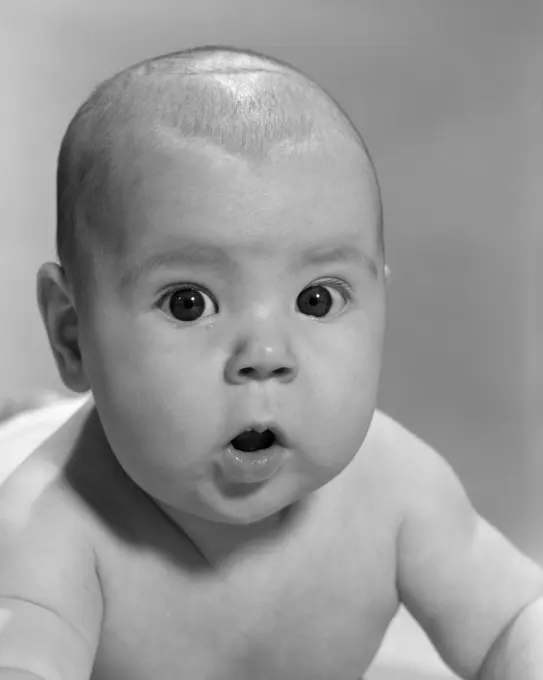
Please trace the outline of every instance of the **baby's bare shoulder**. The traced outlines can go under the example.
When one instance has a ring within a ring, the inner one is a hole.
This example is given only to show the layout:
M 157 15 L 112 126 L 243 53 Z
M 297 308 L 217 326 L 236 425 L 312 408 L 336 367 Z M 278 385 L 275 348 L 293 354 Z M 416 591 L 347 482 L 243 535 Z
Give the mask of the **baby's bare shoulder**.
M 383 454 L 383 462 L 389 464 L 401 464 L 407 460 L 408 455 L 413 456 L 420 462 L 429 457 L 440 456 L 431 446 L 391 416 L 380 410 L 376 410 L 368 432 L 366 440 L 370 445 L 379 447 Z
M 401 511 L 432 487 L 432 482 L 450 470 L 450 465 L 434 448 L 390 416 L 381 411 L 376 411 L 361 453 L 364 452 L 365 464 L 373 477 L 374 482 Z
M 93 569 L 94 553 L 84 516 L 67 491 L 62 479 L 62 468 L 56 463 L 41 457 L 38 451 L 20 466 L 0 486 L 0 555 L 0 582 L 2 592 L 9 589 L 7 583 L 39 586 L 41 576 L 47 578 L 47 571 L 72 569 L 84 574 Z

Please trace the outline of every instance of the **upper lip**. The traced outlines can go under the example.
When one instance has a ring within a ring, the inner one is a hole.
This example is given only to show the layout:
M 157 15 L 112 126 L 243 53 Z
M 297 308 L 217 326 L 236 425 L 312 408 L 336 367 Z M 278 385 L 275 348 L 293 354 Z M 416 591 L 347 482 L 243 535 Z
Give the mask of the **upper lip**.
M 253 430 L 260 432 L 263 432 L 268 429 L 274 433 L 277 443 L 283 446 L 288 446 L 288 439 L 283 429 L 276 421 L 265 420 L 250 421 L 246 424 L 239 427 L 232 435 L 228 442 L 229 443 L 237 436 L 243 432 Z

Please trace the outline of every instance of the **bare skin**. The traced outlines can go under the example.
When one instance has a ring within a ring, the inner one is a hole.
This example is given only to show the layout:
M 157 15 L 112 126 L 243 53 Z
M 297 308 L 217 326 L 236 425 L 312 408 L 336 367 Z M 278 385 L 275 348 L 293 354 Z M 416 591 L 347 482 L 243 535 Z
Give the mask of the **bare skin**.
M 376 412 L 364 444 L 350 465 L 327 485 L 286 512 L 279 528 L 242 545 L 212 565 L 189 539 L 126 475 L 111 453 L 91 400 L 48 440 L 0 487 L 4 551 L 0 569 L 4 597 L 0 602 L 12 612 L 12 625 L 3 632 L 0 663 L 34 671 L 29 677 L 49 678 L 56 667 L 63 678 L 103 680 L 145 680 L 151 677 L 205 679 L 356 679 L 365 673 L 401 601 L 410 606 L 419 596 L 414 576 L 398 567 L 416 558 L 428 600 L 446 605 L 448 615 L 456 615 L 471 601 L 476 622 L 468 624 L 472 647 L 454 656 L 444 645 L 441 650 L 452 665 L 481 653 L 506 617 L 524 604 L 540 585 L 538 569 L 488 526 L 464 501 L 460 510 L 482 532 L 478 542 L 470 539 L 472 549 L 484 548 L 483 564 L 461 549 L 466 537 L 449 533 L 445 547 L 436 543 L 434 558 L 473 569 L 470 575 L 456 572 L 456 583 L 443 567 L 437 576 L 428 571 L 431 560 L 412 553 L 426 526 L 414 524 L 420 535 L 408 546 L 401 534 L 401 524 L 417 511 L 424 489 L 433 486 L 441 493 L 441 506 L 433 501 L 436 525 L 447 523 L 450 506 L 459 503 L 459 493 L 449 488 L 454 477 L 434 451 L 384 414 Z M 449 587 L 466 589 L 457 609 L 437 593 L 448 577 Z M 428 627 L 424 609 L 411 608 L 437 645 L 440 641 L 440 620 Z M 29 641 L 34 635 L 44 648 L 36 662 L 29 655 Z M 482 613 L 478 604 L 494 594 L 497 603 Z M 519 581 L 516 591 L 504 597 L 504 587 L 509 580 Z M 499 558 L 500 574 L 490 565 Z
M 395 576 L 398 503 L 389 489 L 385 494 L 382 464 L 376 467 L 369 459 L 378 456 L 384 462 L 379 430 L 388 428 L 388 419 L 379 414 L 360 454 L 341 475 L 287 513 L 280 528 L 231 552 L 221 563 L 210 565 L 186 536 L 123 472 L 97 432 L 95 416 L 86 405 L 9 479 L 2 491 L 2 508 L 9 504 L 13 522 L 23 514 L 26 520 L 18 529 L 24 546 L 24 558 L 40 565 L 43 579 L 29 581 L 27 573 L 0 568 L 5 592 L 23 592 L 26 599 L 52 607 L 90 643 L 79 647 L 78 674 L 65 677 L 86 677 L 91 656 L 96 653 L 92 678 L 137 680 L 151 677 L 174 678 L 358 678 L 369 664 L 398 605 Z M 70 588 L 63 579 L 57 592 L 51 591 L 50 577 L 71 563 Z M 31 508 L 14 500 L 22 484 L 32 497 Z M 39 474 L 48 464 L 56 471 L 52 477 Z M 63 548 L 51 554 L 56 537 Z M 73 442 L 83 428 L 84 436 L 77 447 Z M 66 629 L 66 644 L 72 642 L 73 631 Z
M 504 628 L 543 591 L 542 572 L 475 513 L 450 467 L 425 444 L 375 409 L 384 329 L 384 276 L 376 236 L 376 209 L 368 165 L 357 151 L 339 146 L 278 150 L 270 162 L 257 167 L 203 143 L 168 149 L 142 143 L 141 163 L 126 168 L 126 253 L 122 265 L 107 262 L 97 276 L 88 307 L 78 309 L 72 290 L 55 264 L 44 265 L 39 274 L 39 304 L 62 379 L 74 392 L 91 389 L 95 398 L 24 463 L 0 489 L 0 608 L 10 613 L 0 639 L 0 680 L 23 680 L 29 672 L 44 680 L 147 680 L 152 677 L 167 680 L 353 680 L 366 671 L 400 602 L 404 603 L 423 626 L 446 662 L 465 678 L 475 678 Z M 261 484 L 241 486 L 228 477 L 227 442 L 252 419 L 273 417 L 287 434 L 280 468 Z M 173 317 L 169 305 L 162 304 L 164 290 L 187 282 L 203 291 L 202 319 L 194 323 Z M 187 264 L 188 240 L 224 249 L 231 262 L 225 267 Z M 334 258 L 303 266 L 309 248 L 323 248 L 331 241 L 356 248 L 357 259 Z M 309 313 L 300 291 L 330 284 L 330 308 L 320 320 Z M 134 277 L 121 275 L 137 270 L 147 256 L 178 248 L 185 258 Z M 341 295 L 348 280 L 353 294 Z

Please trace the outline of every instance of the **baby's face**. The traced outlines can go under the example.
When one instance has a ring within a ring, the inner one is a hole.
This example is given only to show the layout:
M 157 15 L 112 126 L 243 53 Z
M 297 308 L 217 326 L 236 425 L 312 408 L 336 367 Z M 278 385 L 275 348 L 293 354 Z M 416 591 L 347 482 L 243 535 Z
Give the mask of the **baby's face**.
M 384 290 L 381 257 L 377 237 L 378 207 L 366 161 L 358 149 L 328 146 L 311 150 L 277 149 L 265 163 L 249 163 L 200 140 L 169 142 L 169 147 L 157 137 L 153 144 L 141 142 L 139 154 L 123 167 L 123 262 L 102 266 L 87 318 L 80 320 L 83 363 L 109 443 L 127 474 L 160 504 L 209 519 L 240 524 L 259 521 L 325 484 L 346 467 L 362 444 L 375 408 L 384 328 Z M 271 449 L 241 454 L 229 442 L 241 432 L 256 425 L 270 426 L 278 438 Z

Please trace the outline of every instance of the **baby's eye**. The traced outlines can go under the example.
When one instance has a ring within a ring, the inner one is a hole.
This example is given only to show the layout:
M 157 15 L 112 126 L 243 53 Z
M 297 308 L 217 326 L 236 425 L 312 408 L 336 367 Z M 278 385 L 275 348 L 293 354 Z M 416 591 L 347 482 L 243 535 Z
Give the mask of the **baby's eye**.
M 179 287 L 164 295 L 161 299 L 160 304 L 169 299 L 169 311 L 176 320 L 184 322 L 193 322 L 213 314 L 213 305 L 215 308 L 215 313 L 218 312 L 218 306 L 210 297 L 207 293 L 193 286 L 189 287 Z
M 333 286 L 327 285 L 323 282 L 314 284 L 302 291 L 297 299 L 298 309 L 304 314 L 314 317 L 321 318 L 328 315 L 334 301 L 333 293 L 342 297 L 345 303 L 352 298 L 352 292 L 349 286 L 343 282 L 337 281 Z

